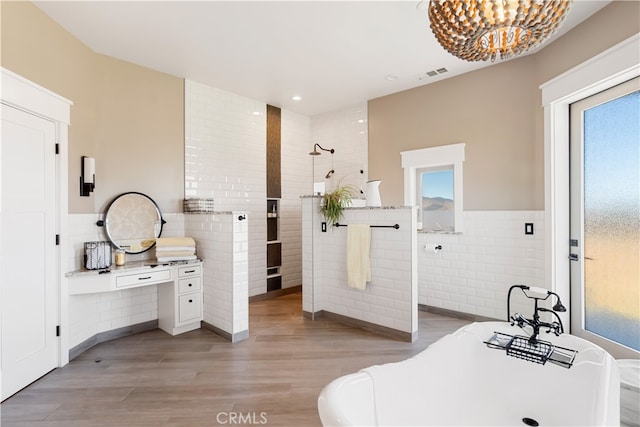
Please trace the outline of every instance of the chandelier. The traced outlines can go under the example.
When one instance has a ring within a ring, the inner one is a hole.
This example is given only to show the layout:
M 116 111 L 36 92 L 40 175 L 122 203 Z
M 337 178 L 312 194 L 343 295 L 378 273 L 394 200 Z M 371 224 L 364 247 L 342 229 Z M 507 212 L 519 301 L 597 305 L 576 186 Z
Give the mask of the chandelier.
M 498 56 L 502 59 L 507 59 L 538 46 L 554 32 L 564 20 L 570 9 L 573 0 L 431 0 L 428 11 L 431 28 L 440 44 L 451 54 L 467 61 L 477 61 L 490 59 L 493 63 Z

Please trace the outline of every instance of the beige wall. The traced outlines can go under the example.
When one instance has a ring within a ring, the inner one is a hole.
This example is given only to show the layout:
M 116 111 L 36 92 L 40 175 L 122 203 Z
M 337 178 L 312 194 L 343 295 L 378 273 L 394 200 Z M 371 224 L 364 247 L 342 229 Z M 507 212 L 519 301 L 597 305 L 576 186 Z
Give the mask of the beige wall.
M 544 180 L 543 115 L 539 85 L 640 31 L 640 2 L 616 1 L 538 53 L 428 85 L 369 101 L 369 175 L 382 179 L 381 196 L 385 205 L 403 205 L 403 173 L 400 160 L 400 151 L 462 142 L 466 143 L 466 159 L 464 165 L 464 210 L 527 210 L 544 208 Z
M 69 212 L 74 213 L 101 212 L 112 198 L 121 192 L 132 191 L 144 192 L 156 200 L 164 212 L 180 212 L 184 192 L 183 83 L 181 79 L 144 68 L 93 52 L 29 2 L 13 2 L 1 1 L 1 65 L 73 101 L 69 134 Z M 80 158 L 83 154 L 96 158 L 96 191 L 89 197 L 79 197 Z

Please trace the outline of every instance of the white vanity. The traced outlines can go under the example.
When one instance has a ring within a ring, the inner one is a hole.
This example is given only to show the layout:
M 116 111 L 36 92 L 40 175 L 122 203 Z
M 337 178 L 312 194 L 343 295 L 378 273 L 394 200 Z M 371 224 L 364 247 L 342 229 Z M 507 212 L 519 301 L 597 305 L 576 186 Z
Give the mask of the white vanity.
M 68 292 L 70 296 L 100 293 L 153 285 L 158 285 L 158 327 L 171 335 L 175 335 L 200 328 L 203 315 L 202 260 L 176 262 L 157 264 L 151 260 L 147 261 L 131 262 L 119 267 L 114 266 L 105 270 L 77 270 L 67 274 L 68 284 Z

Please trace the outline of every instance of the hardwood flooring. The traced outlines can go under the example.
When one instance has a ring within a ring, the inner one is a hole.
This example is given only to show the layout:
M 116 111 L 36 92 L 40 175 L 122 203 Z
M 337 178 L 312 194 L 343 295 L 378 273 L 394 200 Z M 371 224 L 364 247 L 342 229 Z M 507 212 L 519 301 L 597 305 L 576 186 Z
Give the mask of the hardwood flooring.
M 399 361 L 414 355 L 442 336 L 470 322 L 420 311 L 419 339 L 413 343 L 400 342 L 326 319 L 311 321 L 302 317 L 300 292 L 269 300 L 250 303 L 250 336 L 247 340 L 233 344 L 208 331 L 201 329 L 173 337 L 158 329 L 99 344 L 76 358 L 66 366 L 55 370 L 10 398 L 0 405 L 1 426 L 204 426 L 227 425 L 318 426 L 317 398 L 323 387 L 335 378 L 371 365 Z

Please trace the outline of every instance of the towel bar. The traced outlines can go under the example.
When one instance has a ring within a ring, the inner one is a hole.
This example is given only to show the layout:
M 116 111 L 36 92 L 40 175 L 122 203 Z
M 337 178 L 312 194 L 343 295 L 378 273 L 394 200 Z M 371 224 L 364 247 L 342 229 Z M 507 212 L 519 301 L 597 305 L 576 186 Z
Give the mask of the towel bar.
M 370 225 L 370 227 L 375 228 L 391 228 L 398 229 L 400 228 L 399 224 L 396 224 L 392 225 Z M 334 226 L 339 227 L 346 227 L 349 225 L 345 224 L 335 223 Z

